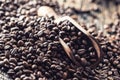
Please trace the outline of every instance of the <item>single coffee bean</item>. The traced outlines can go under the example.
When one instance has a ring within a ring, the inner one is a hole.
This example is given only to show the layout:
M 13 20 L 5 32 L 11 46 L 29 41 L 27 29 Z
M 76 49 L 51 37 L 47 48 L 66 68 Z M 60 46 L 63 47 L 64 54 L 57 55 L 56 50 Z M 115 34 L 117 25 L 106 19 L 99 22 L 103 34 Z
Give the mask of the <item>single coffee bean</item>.
M 15 78 L 15 80 L 20 80 L 20 78 Z
M 16 72 L 15 76 L 19 76 L 22 75 L 23 72 L 21 70 L 17 72 Z
M 95 52 L 90 52 L 90 56 L 92 57 L 96 57 L 96 56 Z
M 22 68 L 20 66 L 16 66 L 14 69 L 16 71 L 18 71 Z
M 81 59 L 79 55 L 77 54 L 75 54 L 75 59 L 78 61 L 82 60 Z
M 5 57 L 8 58 L 9 58 L 10 54 L 10 51 L 5 51 Z
M 87 44 L 86 40 L 82 40 L 82 42 L 84 45 L 88 45 Z
M 27 69 L 23 69 L 23 73 L 27 73 L 25 74 L 29 73 L 29 74 L 33 72 L 33 71 Z
M 18 27 L 15 27 L 11 28 L 11 31 L 19 30 L 19 28 Z
M 26 67 L 30 66 L 29 65 L 28 62 L 24 61 L 21 63 Z
M 7 73 L 9 75 L 14 75 L 15 73 L 13 69 L 9 69 Z
M 68 73 L 66 72 L 63 73 L 63 78 L 66 79 L 68 75 Z
M 32 69 L 37 69 L 37 65 L 33 64 L 32 67 Z
M 65 42 L 69 42 L 71 40 L 69 38 L 65 38 L 63 39 Z
M 9 45 L 5 45 L 4 49 L 7 50 L 8 50 L 12 47 Z
M 115 65 L 118 65 L 119 63 L 120 62 L 116 60 L 112 63 Z
M 23 46 L 24 44 L 25 43 L 21 40 L 18 41 L 18 46 Z
M 80 49 L 76 52 L 80 55 L 82 55 L 87 51 L 84 49 Z
M 9 64 L 9 60 L 7 59 L 5 59 L 3 60 L 4 64 Z
M 15 58 L 11 58 L 10 57 L 9 62 L 17 63 L 17 60 Z
M 109 70 L 108 75 L 112 75 L 112 71 L 110 71 Z
M 14 48 L 11 50 L 11 54 L 16 54 L 17 53 L 17 49 L 15 48 Z
M 117 67 L 118 68 L 120 69 L 120 64 L 118 64 Z
M 88 65 L 87 64 L 87 60 L 85 58 L 81 58 L 81 64 L 84 66 Z
M 37 34 L 39 37 L 43 35 L 44 31 L 42 30 L 37 33 Z
M 27 77 L 27 76 L 22 79 L 24 80 L 31 80 L 32 78 L 31 77 Z
M 0 61 L 0 66 L 3 66 L 4 65 L 4 61 Z

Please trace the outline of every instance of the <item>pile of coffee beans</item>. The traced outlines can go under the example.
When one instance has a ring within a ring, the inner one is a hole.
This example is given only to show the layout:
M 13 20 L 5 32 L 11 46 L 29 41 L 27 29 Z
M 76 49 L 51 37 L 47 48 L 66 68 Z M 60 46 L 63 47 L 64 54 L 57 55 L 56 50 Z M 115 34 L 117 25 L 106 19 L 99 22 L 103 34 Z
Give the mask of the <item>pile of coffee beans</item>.
M 120 25 L 120 21 L 119 19 L 114 23 L 109 25 L 105 25 L 104 27 L 105 29 L 105 33 L 101 32 L 102 31 L 96 32 L 96 30 L 95 25 L 88 28 L 84 26 L 84 28 L 90 32 L 99 42 L 105 54 L 104 55 L 103 59 L 95 69 L 92 69 L 88 66 L 91 65 L 95 60 L 96 62 L 96 52 L 94 48 L 89 40 L 85 35 L 69 22 L 67 21 L 62 22 L 58 24 L 54 23 L 54 17 L 38 17 L 37 14 L 37 10 L 40 6 L 45 5 L 49 6 L 54 8 L 56 12 L 61 12 L 59 13 L 63 15 L 67 14 L 70 15 L 75 13 L 71 11 L 71 8 L 67 9 L 67 10 L 57 5 L 59 3 L 49 0 L 48 1 L 42 0 L 5 0 L 1 1 L 0 2 L 0 55 L 0 70 L 8 75 L 14 80 L 55 80 L 59 79 L 64 80 L 105 80 L 105 79 L 109 80 L 116 79 L 114 80 L 119 80 L 120 78 L 120 70 L 119 72 L 120 66 L 120 47 L 120 28 L 119 30 Z M 66 54 L 59 41 L 59 36 L 64 40 L 71 49 L 74 54 L 74 55 L 79 62 L 81 61 L 82 65 L 85 66 L 84 69 L 81 67 L 76 66 L 69 58 Z M 2 75 L 5 77 L 7 76 Z
M 97 71 L 97 74 L 98 80 L 101 79 L 106 79 L 110 80 L 112 79 L 119 80 L 120 77 L 119 66 L 120 50 L 120 31 L 119 26 L 120 28 L 120 22 L 119 18 L 116 18 L 116 21 L 110 24 L 106 25 L 104 25 L 104 33 L 103 31 L 95 32 L 97 31 L 95 27 L 97 26 L 93 25 L 92 24 L 89 28 L 92 30 L 89 30 L 91 34 L 92 35 L 100 42 L 102 50 L 103 50 L 105 54 L 104 55 L 103 61 L 99 64 L 99 66 L 93 71 Z

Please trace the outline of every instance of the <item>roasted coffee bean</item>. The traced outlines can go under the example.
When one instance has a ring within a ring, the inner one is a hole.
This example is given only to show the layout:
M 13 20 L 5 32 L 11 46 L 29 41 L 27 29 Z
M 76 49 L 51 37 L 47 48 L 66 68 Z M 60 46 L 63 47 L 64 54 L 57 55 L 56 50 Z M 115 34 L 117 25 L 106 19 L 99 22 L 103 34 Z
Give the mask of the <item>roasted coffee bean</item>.
M 76 54 L 75 57 L 76 60 L 80 61 L 81 60 L 80 56 Z
M 88 45 L 87 44 L 86 40 L 82 40 L 82 42 L 84 45 Z
M 68 73 L 66 72 L 63 73 L 63 78 L 66 79 L 68 75 Z
M 84 49 L 80 49 L 76 52 L 80 55 L 81 55 L 85 53 L 87 51 Z
M 85 58 L 81 58 L 81 64 L 84 66 L 88 65 L 87 64 L 87 60 Z
M 39 31 L 37 34 L 38 36 L 42 36 L 44 32 L 43 30 Z
M 118 68 L 120 69 L 120 64 L 118 64 L 117 67 Z
M 11 58 L 10 57 L 9 62 L 17 63 L 17 62 L 16 58 Z
M 15 80 L 20 80 L 20 78 L 15 78 Z
M 29 73 L 29 74 L 33 72 L 33 71 L 25 69 L 23 69 L 23 73 Z
M 65 31 L 60 31 L 59 33 L 60 37 L 65 36 Z
M 25 43 L 21 40 L 18 41 L 18 46 L 23 46 L 24 44 Z
M 112 75 L 112 71 L 110 71 L 109 70 L 108 75 Z
M 56 25 L 54 24 L 49 24 L 48 23 L 47 28 L 51 29 Z
M 10 45 L 6 45 L 4 48 L 6 50 L 8 50 L 12 47 Z
M 23 74 L 19 77 L 22 79 L 26 77 L 26 76 L 27 75 Z
M 16 64 L 15 63 L 11 63 L 10 61 L 9 65 L 10 63 L 10 68 L 12 68 L 16 67 Z
M 21 63 L 26 67 L 30 66 L 29 65 L 28 62 L 24 61 Z
M 69 38 L 65 38 L 63 39 L 65 42 L 69 42 L 71 40 Z
M 3 66 L 4 65 L 4 61 L 0 61 L 0 66 Z
M 32 67 L 32 69 L 37 69 L 37 65 L 33 64 Z
M 21 69 L 21 67 L 19 66 L 17 66 L 13 69 L 16 71 L 22 70 Z
M 13 54 L 13 55 L 17 53 L 17 49 L 15 48 L 11 50 L 11 54 Z
M 116 60 L 112 63 L 115 65 L 118 65 L 119 63 L 120 62 Z
M 23 80 L 31 80 L 33 78 L 29 77 L 24 77 Z

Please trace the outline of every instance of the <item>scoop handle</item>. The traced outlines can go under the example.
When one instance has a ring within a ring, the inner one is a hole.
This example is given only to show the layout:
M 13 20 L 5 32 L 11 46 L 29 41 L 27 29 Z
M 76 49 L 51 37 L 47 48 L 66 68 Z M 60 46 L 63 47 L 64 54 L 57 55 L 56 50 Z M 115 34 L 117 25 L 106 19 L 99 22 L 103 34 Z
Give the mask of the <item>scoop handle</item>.
M 54 16 L 56 20 L 58 17 L 58 16 L 54 10 L 50 7 L 46 6 L 41 6 L 38 10 L 37 14 L 39 15 L 37 16 L 46 16 L 50 17 Z

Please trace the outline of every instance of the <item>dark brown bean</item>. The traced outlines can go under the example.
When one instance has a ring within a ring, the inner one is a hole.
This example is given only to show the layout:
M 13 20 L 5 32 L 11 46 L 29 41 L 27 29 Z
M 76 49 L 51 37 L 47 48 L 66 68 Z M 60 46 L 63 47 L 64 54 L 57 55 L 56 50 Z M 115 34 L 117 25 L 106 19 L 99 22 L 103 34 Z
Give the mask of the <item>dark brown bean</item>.
M 87 51 L 84 49 L 80 49 L 76 52 L 80 55 L 82 55 Z
M 81 58 L 81 64 L 85 66 L 87 65 L 87 60 L 85 58 Z
M 9 62 L 17 63 L 17 62 L 16 58 L 11 58 L 10 57 Z
M 25 43 L 21 40 L 18 41 L 18 46 L 23 46 L 24 44 Z

